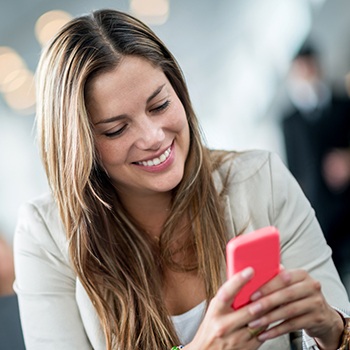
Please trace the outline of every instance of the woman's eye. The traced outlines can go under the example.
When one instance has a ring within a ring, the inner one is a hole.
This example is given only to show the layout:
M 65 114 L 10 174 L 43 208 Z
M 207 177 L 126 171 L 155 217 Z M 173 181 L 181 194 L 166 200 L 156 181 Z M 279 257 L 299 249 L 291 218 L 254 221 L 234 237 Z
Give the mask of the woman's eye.
M 167 101 L 166 101 L 161 105 L 157 107 L 152 109 L 152 112 L 160 112 L 164 110 L 169 106 L 170 102 L 168 99 Z
M 106 134 L 104 135 L 108 137 L 111 138 L 121 135 L 125 129 L 126 129 L 127 125 L 124 125 L 123 127 L 115 131 L 111 132 L 104 133 Z

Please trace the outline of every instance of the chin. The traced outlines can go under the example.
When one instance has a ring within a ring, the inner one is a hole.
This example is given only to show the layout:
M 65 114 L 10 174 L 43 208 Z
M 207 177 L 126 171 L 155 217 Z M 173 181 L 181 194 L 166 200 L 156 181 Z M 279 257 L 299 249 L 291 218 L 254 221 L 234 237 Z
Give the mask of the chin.
M 170 181 L 168 181 L 161 183 L 154 187 L 155 190 L 159 192 L 169 192 L 173 190 L 181 183 L 183 176 L 183 174 L 180 174 L 182 175 L 175 178 L 174 178 Z

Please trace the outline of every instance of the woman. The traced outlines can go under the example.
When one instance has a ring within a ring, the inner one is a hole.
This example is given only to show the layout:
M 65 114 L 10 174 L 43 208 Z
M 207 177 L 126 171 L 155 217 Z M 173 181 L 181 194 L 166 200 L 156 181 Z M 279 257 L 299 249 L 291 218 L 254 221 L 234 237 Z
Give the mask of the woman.
M 278 159 L 267 152 L 213 152 L 204 147 L 182 74 L 172 55 L 150 29 L 136 19 L 117 11 L 104 10 L 73 20 L 56 36 L 42 54 L 38 70 L 38 94 L 37 123 L 43 161 L 52 192 L 24 206 L 20 216 L 15 238 L 16 284 L 27 349 L 168 349 L 181 343 L 189 350 L 206 349 L 289 349 L 291 334 L 302 328 L 308 344 L 318 344 L 320 349 L 336 349 L 342 337 L 348 301 L 331 259 L 331 253 L 324 240 L 311 208 L 295 182 Z M 233 312 L 231 305 L 235 295 L 252 277 L 254 272 L 249 268 L 225 282 L 225 245 L 230 238 L 267 225 L 275 225 L 281 230 L 281 254 L 284 270 L 256 293 L 251 304 Z

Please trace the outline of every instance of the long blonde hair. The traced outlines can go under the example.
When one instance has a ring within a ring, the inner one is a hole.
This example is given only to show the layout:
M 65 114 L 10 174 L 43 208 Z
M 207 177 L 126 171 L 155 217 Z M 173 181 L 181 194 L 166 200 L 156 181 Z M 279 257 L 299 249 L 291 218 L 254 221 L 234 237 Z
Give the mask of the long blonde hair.
M 95 307 L 105 334 L 107 349 L 156 349 L 169 348 L 179 341 L 162 298 L 162 270 L 165 266 L 184 271 L 195 270 L 204 280 L 208 301 L 212 298 L 221 284 L 226 234 L 220 196 L 215 189 L 211 175 L 214 167 L 219 166 L 223 153 L 213 159 L 211 154 L 203 145 L 200 129 L 192 107 L 183 75 L 175 59 L 161 41 L 145 24 L 126 14 L 115 10 L 100 10 L 89 15 L 74 19 L 63 28 L 43 51 L 37 71 L 37 128 L 44 167 L 66 231 L 72 265 Z M 97 75 L 115 68 L 125 55 L 136 55 L 145 58 L 163 70 L 185 108 L 190 130 L 190 147 L 183 179 L 174 191 L 171 213 L 165 225 L 157 248 L 147 237 L 143 231 L 127 213 L 108 177 L 99 163 L 99 158 L 94 145 L 94 133 L 86 108 L 86 100 L 89 83 Z M 184 213 L 190 216 L 190 235 L 183 248 L 191 247 L 195 253 L 195 264 L 178 264 L 172 258 L 171 247 L 177 236 L 173 234 Z

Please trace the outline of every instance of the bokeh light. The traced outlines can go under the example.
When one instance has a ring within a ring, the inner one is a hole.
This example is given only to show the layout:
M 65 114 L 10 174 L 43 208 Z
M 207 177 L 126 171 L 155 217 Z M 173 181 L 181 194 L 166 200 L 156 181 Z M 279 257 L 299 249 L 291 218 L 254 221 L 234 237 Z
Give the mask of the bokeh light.
M 146 1 L 142 0 L 130 0 L 130 9 L 131 13 L 142 20 L 151 25 L 160 25 L 165 23 L 168 19 L 170 6 L 169 5 L 169 0 L 150 0 Z
M 36 23 L 35 28 L 35 34 L 37 39 L 39 43 L 43 46 L 65 25 L 68 21 L 72 19 L 72 16 L 68 13 L 64 11 L 60 10 L 53 10 L 45 13 L 39 17 Z
M 8 47 L 0 47 L 0 90 L 3 94 L 4 99 L 11 108 L 22 114 L 28 114 L 33 112 L 35 106 L 34 75 L 27 67 L 24 61 L 17 52 Z

